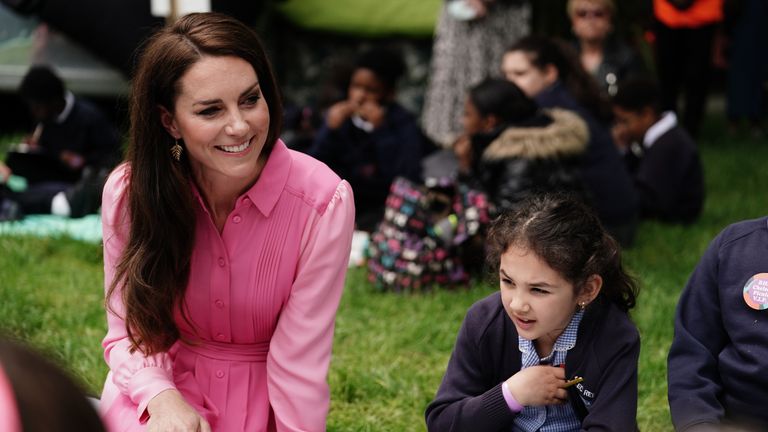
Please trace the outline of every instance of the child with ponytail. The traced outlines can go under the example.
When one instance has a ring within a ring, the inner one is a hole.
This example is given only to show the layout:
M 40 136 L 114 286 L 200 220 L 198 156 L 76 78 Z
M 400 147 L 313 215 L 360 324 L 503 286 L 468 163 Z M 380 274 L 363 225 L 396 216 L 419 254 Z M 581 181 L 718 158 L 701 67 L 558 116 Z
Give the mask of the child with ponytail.
M 639 335 L 627 312 L 635 305 L 637 290 L 634 280 L 624 271 L 618 244 L 602 227 L 597 216 L 580 201 L 557 195 L 532 196 L 493 222 L 488 237 L 488 265 L 498 273 L 500 290 L 473 305 L 465 317 L 444 377 L 435 399 L 426 409 L 427 427 L 432 431 L 506 430 L 525 431 L 552 430 L 564 431 L 577 430 L 636 430 L 637 368 L 640 345 Z

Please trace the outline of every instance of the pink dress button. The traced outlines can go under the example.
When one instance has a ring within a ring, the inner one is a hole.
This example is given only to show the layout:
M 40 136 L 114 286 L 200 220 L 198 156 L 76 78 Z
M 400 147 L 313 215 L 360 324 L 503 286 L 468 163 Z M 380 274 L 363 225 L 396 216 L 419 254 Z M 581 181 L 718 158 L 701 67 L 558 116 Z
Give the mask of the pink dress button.
M 221 300 L 217 300 L 216 299 L 215 304 L 218 308 L 223 308 L 224 306 L 224 302 Z
M 225 259 L 223 257 L 219 257 L 218 259 L 218 263 L 220 267 L 224 267 L 226 264 Z
M 218 370 L 216 373 L 216 376 L 219 378 L 223 378 L 225 374 L 222 370 Z
M 233 218 L 233 222 L 236 224 L 238 224 L 242 221 L 242 217 L 239 215 L 235 215 Z
M 216 335 L 216 338 L 219 340 L 223 340 L 225 339 L 225 335 L 221 333 L 220 333 Z

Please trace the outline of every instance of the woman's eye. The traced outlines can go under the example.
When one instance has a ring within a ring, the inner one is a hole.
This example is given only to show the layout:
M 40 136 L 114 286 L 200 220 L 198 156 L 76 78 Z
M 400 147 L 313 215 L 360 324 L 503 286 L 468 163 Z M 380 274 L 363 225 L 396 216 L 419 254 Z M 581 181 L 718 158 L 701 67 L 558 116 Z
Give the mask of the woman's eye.
M 531 291 L 538 294 L 547 294 L 550 292 L 548 291 L 537 287 L 533 287 L 532 289 L 531 287 Z
M 207 108 L 199 112 L 198 111 L 198 115 L 209 117 L 215 115 L 219 110 L 219 109 L 215 107 L 210 107 L 212 108 Z
M 261 96 L 258 94 L 254 94 L 248 97 L 247 97 L 244 103 L 250 105 L 254 105 L 258 103 L 259 99 L 261 99 Z

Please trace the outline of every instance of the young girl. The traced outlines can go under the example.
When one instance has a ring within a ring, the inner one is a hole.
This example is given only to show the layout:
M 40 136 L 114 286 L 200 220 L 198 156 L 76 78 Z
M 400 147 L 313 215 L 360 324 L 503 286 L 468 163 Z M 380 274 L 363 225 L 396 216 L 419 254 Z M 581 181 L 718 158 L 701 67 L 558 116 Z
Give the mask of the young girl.
M 513 211 L 505 213 L 493 222 L 488 238 L 488 263 L 499 271 L 500 291 L 476 303 L 467 313 L 438 393 L 425 412 L 428 429 L 434 431 L 497 430 L 598 430 L 627 431 L 636 430 L 637 366 L 640 344 L 638 332 L 626 312 L 634 306 L 637 291 L 634 281 L 624 272 L 617 242 L 605 232 L 596 216 L 583 204 L 568 198 L 546 195 L 528 199 Z
M 464 136 L 454 144 L 454 150 L 459 166 L 459 180 L 487 193 L 492 203 L 500 209 L 510 208 L 530 194 L 536 192 L 572 191 L 577 193 L 584 190 L 577 168 L 579 159 L 586 147 L 588 136 L 586 124 L 574 113 L 560 109 L 542 110 L 514 83 L 501 79 L 486 79 L 469 90 L 466 100 L 463 120 Z

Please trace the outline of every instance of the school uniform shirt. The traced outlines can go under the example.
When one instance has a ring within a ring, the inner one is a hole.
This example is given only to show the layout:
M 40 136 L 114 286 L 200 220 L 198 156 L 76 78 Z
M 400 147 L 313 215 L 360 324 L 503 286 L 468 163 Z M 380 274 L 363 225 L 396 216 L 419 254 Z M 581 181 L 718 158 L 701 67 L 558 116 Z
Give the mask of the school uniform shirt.
M 503 395 L 502 383 L 522 369 L 517 330 L 501 304 L 501 294 L 497 292 L 477 302 L 469 309 L 461 328 L 443 380 L 435 398 L 428 406 L 425 415 L 429 431 L 512 431 L 517 414 L 510 409 Z M 640 347 L 639 335 L 629 316 L 614 305 L 600 299 L 588 307 L 578 328 L 577 343 L 568 352 L 565 362 L 565 377 L 581 376 L 585 381 L 568 389 L 568 400 L 581 421 L 581 430 L 633 431 L 637 429 L 636 419 L 637 399 L 637 366 Z
M 278 140 L 255 184 L 238 198 L 220 234 L 216 228 L 197 189 L 193 187 L 196 198 L 196 224 L 188 285 L 184 301 L 189 322 L 177 310 L 174 318 L 182 337 L 166 352 L 145 357 L 139 350 L 131 353 L 119 288 L 109 300 L 113 310 L 107 313 L 108 332 L 103 341 L 105 358 L 110 370 L 103 389 L 100 408 L 110 431 L 144 431 L 147 418 L 146 406 L 153 397 L 166 389 L 176 389 L 212 425 L 213 431 L 324 431 L 330 396 L 326 378 L 330 361 L 335 316 L 344 283 L 354 224 L 354 205 L 350 186 L 320 162 L 288 148 Z M 129 165 L 123 164 L 114 171 L 104 189 L 103 212 L 105 287 L 109 287 L 115 275 L 115 268 L 128 239 L 127 194 Z
M 535 406 L 525 406 L 514 419 L 514 430 L 525 431 L 554 432 L 580 430 L 581 420 L 576 414 L 571 403 L 561 405 Z M 522 365 L 521 369 L 541 365 L 559 366 L 566 364 L 567 352 L 576 345 L 579 325 L 584 315 L 584 311 L 578 311 L 573 316 L 567 327 L 554 343 L 553 351 L 544 358 L 540 358 L 536 350 L 534 342 L 518 336 L 519 349 L 521 353 Z
M 745 422 L 762 430 L 768 430 L 768 313 L 768 309 L 758 309 L 768 305 L 768 218 L 739 222 L 728 227 L 714 239 L 691 276 L 680 298 L 676 311 L 674 336 L 668 358 L 668 396 L 673 424 L 677 430 L 686 430 L 707 423 L 718 424 L 723 421 Z
M 697 219 L 703 207 L 704 197 L 704 187 L 703 170 L 696 144 L 688 133 L 678 125 L 677 118 L 674 112 L 665 112 L 659 120 L 649 128 L 644 136 L 641 148 L 634 152 L 627 152 L 625 160 L 633 176 L 640 200 L 641 216 L 648 218 L 656 218 L 664 221 L 690 223 Z

